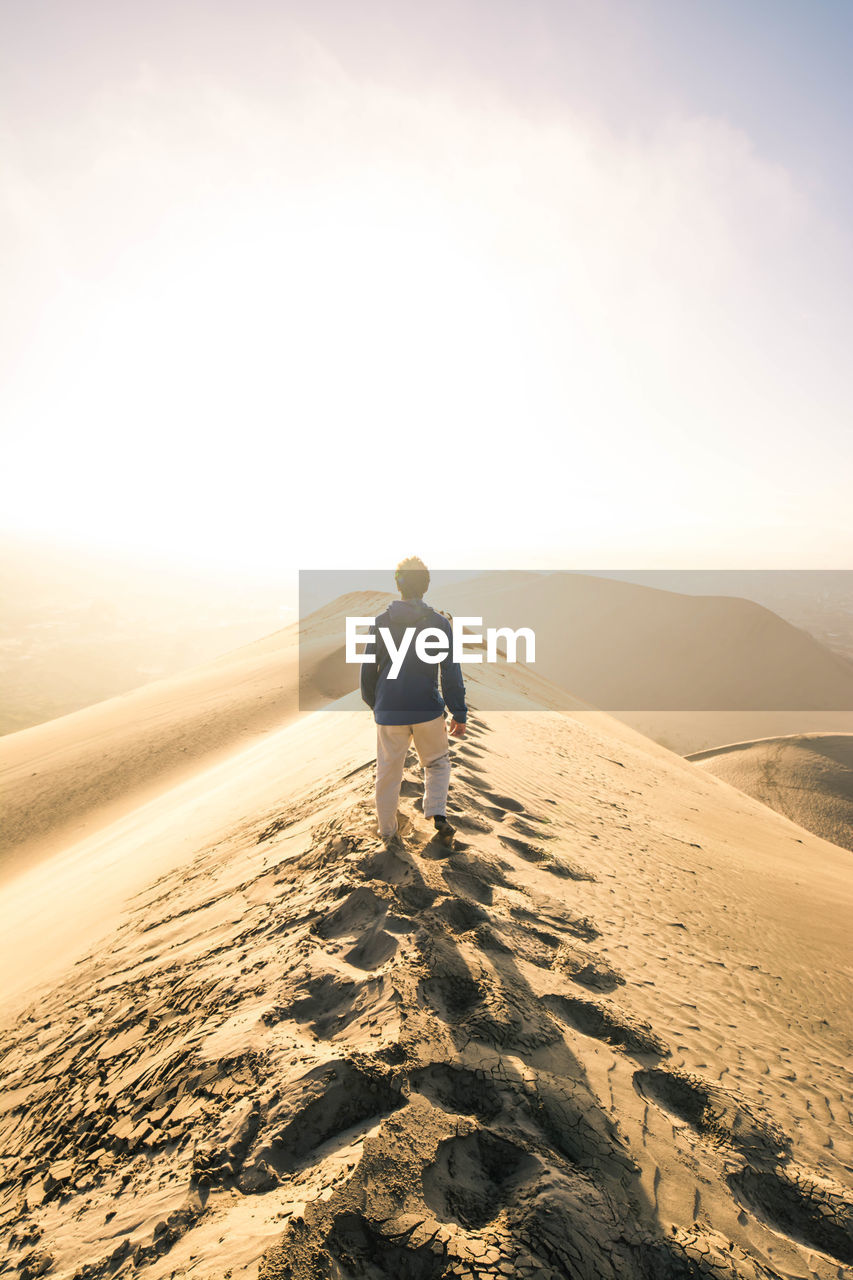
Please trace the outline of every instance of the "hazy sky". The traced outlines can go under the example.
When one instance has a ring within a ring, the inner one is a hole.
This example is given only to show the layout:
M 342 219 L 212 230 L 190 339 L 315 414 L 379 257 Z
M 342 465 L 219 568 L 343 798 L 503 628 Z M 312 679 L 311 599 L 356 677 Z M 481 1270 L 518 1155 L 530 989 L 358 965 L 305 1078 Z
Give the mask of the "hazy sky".
M 146 0 L 0 0 L 0 418 L 3 435 L 3 528 L 54 539 L 219 563 L 313 567 L 376 565 L 416 552 L 447 568 L 521 564 L 572 567 L 850 567 L 853 550 L 852 224 L 853 5 L 846 0 L 335 0 Z

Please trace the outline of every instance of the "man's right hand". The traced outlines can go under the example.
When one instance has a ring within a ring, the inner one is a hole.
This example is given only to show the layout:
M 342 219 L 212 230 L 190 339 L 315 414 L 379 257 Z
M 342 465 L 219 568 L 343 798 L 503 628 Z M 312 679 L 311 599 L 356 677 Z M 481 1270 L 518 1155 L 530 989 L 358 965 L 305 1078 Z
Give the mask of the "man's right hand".
M 464 722 L 458 722 L 455 718 L 451 718 L 449 731 L 449 735 L 455 738 L 460 739 L 464 737 L 466 729 L 466 726 Z

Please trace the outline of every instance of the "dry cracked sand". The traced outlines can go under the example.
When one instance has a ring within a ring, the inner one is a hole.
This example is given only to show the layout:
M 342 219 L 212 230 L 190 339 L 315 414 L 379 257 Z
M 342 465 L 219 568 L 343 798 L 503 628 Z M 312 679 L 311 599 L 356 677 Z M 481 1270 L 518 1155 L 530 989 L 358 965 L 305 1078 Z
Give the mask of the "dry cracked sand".
M 458 834 L 452 851 L 437 845 L 419 811 L 419 772 L 410 756 L 401 804 L 410 824 L 399 850 L 385 851 L 373 834 L 371 726 L 345 763 L 328 746 L 325 771 L 295 786 L 271 772 L 267 805 L 250 804 L 212 839 L 133 896 L 108 937 L 47 983 L 5 1030 L 2 1053 L 0 1274 L 85 1280 L 118 1277 L 285 1280 L 436 1280 L 440 1277 L 600 1280 L 843 1277 L 853 1265 L 853 1130 L 849 1108 L 849 856 L 636 735 L 556 713 L 479 712 L 454 755 L 451 816 Z M 321 731 L 334 744 L 338 716 L 320 711 Z

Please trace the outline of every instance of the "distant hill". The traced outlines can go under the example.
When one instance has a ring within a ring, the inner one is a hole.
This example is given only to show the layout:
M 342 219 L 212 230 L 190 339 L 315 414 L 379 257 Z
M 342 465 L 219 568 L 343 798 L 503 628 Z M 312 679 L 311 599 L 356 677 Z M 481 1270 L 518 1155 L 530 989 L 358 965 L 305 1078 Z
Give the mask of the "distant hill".
M 807 631 L 828 648 L 853 660 L 853 570 L 781 570 L 670 570 L 605 572 L 601 576 L 680 593 L 740 597 L 763 605 L 794 625 Z
M 488 623 L 533 626 L 537 637 L 536 671 L 572 695 L 613 714 L 644 735 L 685 754 L 731 741 L 796 732 L 853 730 L 853 663 L 762 605 L 742 598 L 691 595 L 579 573 L 513 575 L 509 580 L 496 573 L 486 574 L 475 584 L 460 584 L 437 595 L 434 602 L 458 614 L 483 613 Z
M 561 573 L 511 581 L 504 588 L 498 575 L 455 587 L 443 593 L 456 612 L 482 612 L 488 622 L 534 627 L 537 639 L 536 668 L 541 675 L 602 709 L 624 711 L 768 711 L 798 709 L 853 710 L 853 664 L 763 606 L 744 599 L 721 596 L 694 596 L 583 574 Z

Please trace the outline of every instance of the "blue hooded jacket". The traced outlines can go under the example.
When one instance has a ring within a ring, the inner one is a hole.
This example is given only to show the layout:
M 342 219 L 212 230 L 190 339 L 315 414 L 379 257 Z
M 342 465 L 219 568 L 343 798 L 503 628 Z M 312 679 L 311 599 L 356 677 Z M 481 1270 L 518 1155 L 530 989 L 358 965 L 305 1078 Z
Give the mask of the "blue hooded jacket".
M 374 713 L 376 724 L 395 725 L 415 724 L 431 720 L 443 714 L 446 706 L 457 721 L 463 724 L 468 716 L 460 664 L 451 660 L 452 628 L 447 618 L 419 599 L 393 601 L 384 613 L 377 617 L 369 634 L 373 643 L 366 650 L 376 652 L 376 662 L 367 662 L 361 666 L 361 696 Z M 424 663 L 415 653 L 415 636 L 411 640 L 396 679 L 389 679 L 391 659 L 378 631 L 379 626 L 391 630 L 395 645 L 399 647 L 404 631 L 413 626 L 417 632 L 433 627 L 441 629 L 449 637 L 448 656 L 440 663 Z

